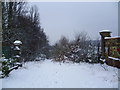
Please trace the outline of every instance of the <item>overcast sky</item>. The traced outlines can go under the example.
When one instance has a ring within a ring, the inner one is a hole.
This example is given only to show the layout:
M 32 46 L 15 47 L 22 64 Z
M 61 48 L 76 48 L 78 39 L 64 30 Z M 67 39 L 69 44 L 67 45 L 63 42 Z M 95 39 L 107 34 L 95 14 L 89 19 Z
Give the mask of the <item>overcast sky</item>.
M 113 32 L 112 35 L 113 36 L 117 36 L 118 34 L 118 6 L 117 2 L 73 2 L 36 2 L 37 3 L 33 2 L 29 3 L 37 6 L 40 14 L 40 18 L 41 26 L 43 27 L 50 42 L 50 44 L 54 44 L 56 41 L 60 39 L 60 37 L 64 35 L 70 39 L 74 39 L 74 35 L 82 31 L 86 31 L 91 38 L 92 39 L 96 39 L 100 37 L 99 32 L 100 30 L 107 29 L 111 30 Z

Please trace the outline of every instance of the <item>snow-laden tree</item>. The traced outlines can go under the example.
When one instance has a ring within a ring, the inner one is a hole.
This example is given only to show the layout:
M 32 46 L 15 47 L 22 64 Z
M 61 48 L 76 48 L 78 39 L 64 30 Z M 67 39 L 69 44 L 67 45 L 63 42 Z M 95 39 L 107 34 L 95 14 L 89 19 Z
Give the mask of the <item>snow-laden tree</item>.
M 69 50 L 68 45 L 69 47 L 69 39 L 68 39 L 64 36 L 62 36 L 58 42 L 53 46 L 53 52 L 52 52 L 53 54 L 53 58 L 55 58 L 55 60 L 60 61 L 64 61 L 65 60 L 65 56 L 66 54 Z
M 87 34 L 86 32 L 83 32 L 79 33 L 75 35 L 75 39 L 71 41 L 69 41 L 66 37 L 62 37 L 58 42 L 58 43 L 55 44 L 54 48 L 53 52 L 54 50 L 54 54 L 53 54 L 56 60 L 61 61 L 68 60 L 79 63 L 80 62 L 88 62 L 92 63 L 97 62 L 97 47 L 90 38 Z
M 42 51 L 44 51 L 48 48 L 45 48 L 49 46 L 47 37 L 45 33 L 43 28 L 42 28 L 40 23 L 38 10 L 36 6 L 27 7 L 25 2 L 24 1 L 22 2 L 18 0 L 17 2 L 2 2 L 2 16 L 3 38 L 3 54 L 4 52 L 5 56 L 12 57 L 12 52 L 13 52 L 11 47 L 13 47 L 13 43 L 15 40 L 19 40 L 23 42 L 21 50 L 22 50 L 22 52 L 21 56 L 26 60 L 34 60 L 37 54 L 35 53 L 42 53 L 46 54 L 46 53 Z

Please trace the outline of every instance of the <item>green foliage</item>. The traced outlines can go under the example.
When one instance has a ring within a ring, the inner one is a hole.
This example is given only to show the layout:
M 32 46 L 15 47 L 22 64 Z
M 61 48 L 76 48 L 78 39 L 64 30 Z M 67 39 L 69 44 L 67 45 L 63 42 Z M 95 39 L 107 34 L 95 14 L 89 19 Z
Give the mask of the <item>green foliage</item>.
M 10 72 L 15 69 L 13 69 L 16 65 L 17 67 L 17 60 L 15 59 L 10 59 L 12 58 L 6 59 L 4 56 L 0 58 L 0 62 L 2 63 L 2 68 L 1 66 L 2 73 L 0 77 L 2 78 L 7 77 L 8 77 Z
M 2 64 L 2 77 L 8 76 L 9 72 L 9 62 L 7 61 L 3 61 Z

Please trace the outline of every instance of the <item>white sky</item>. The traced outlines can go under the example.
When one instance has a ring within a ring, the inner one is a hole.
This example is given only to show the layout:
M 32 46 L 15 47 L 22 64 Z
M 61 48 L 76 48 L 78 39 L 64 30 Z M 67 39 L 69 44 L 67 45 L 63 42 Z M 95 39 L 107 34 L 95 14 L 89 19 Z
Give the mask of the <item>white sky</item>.
M 113 32 L 112 35 L 113 36 L 117 36 L 118 34 L 118 3 L 116 2 L 32 2 L 29 4 L 34 5 L 35 5 L 39 8 L 41 26 L 43 27 L 45 31 L 47 36 L 48 36 L 50 43 L 50 44 L 54 44 L 57 40 L 59 40 L 62 35 L 63 35 L 69 38 L 70 39 L 74 39 L 74 38 L 75 33 L 78 33 L 82 31 L 85 31 L 90 35 L 91 39 L 96 39 L 100 37 L 99 32 L 100 30 L 107 29 L 111 30 Z

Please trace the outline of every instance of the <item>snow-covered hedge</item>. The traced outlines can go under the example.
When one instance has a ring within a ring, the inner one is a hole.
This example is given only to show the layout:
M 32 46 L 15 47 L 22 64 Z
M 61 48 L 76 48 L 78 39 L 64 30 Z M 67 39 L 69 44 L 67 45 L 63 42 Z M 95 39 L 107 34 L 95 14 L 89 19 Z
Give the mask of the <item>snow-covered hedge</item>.
M 19 66 L 23 66 L 19 63 L 18 65 L 17 60 L 11 58 L 7 59 L 5 57 L 1 57 L 0 60 L 1 65 L 0 70 L 2 71 L 2 75 L 1 73 L 0 77 L 3 78 L 6 76 L 8 76 L 11 71 L 18 68 Z

